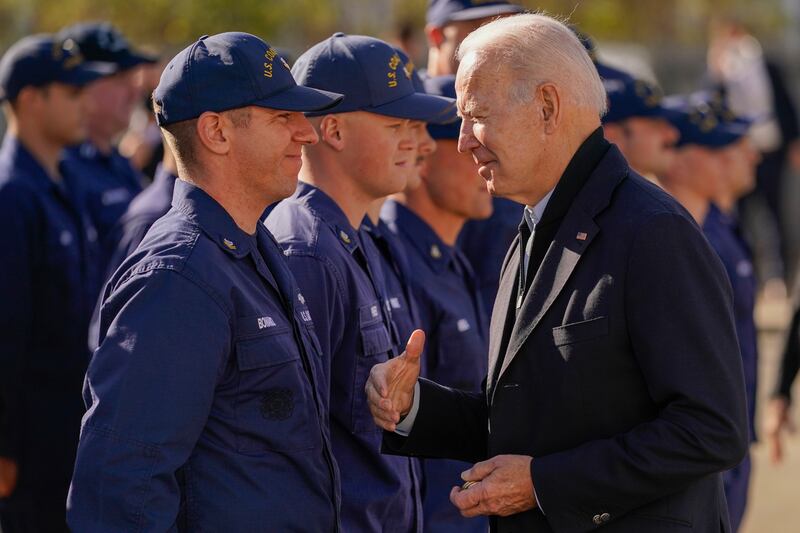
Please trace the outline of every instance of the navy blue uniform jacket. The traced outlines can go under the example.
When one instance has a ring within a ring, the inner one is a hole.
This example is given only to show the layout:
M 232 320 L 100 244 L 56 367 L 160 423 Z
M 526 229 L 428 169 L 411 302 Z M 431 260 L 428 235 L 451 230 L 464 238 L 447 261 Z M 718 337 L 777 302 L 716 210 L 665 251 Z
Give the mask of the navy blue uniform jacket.
M 325 407 L 316 390 L 321 371 L 321 354 L 308 308 L 289 271 L 280 248 L 260 223 L 255 236 L 244 233 L 220 205 L 197 187 L 180 180 L 175 185 L 172 210 L 154 224 L 137 250 L 121 265 L 107 285 L 100 315 L 100 344 L 89 365 L 83 396 L 87 405 L 68 504 L 68 521 L 72 530 L 84 532 L 143 531 L 336 531 L 338 519 L 338 472 L 332 456 Z
M 605 532 L 715 532 L 730 531 L 720 472 L 739 463 L 747 451 L 748 439 L 742 368 L 733 320 L 731 290 L 722 265 L 693 220 L 670 196 L 631 171 L 618 149 L 612 146 L 594 163 L 572 199 L 567 199 L 565 212 L 518 311 L 515 304 L 519 263 L 518 240 L 513 243 L 506 260 L 490 326 L 489 377 L 485 394 L 464 393 L 422 380 L 420 409 L 409 438 L 385 434 L 387 451 L 479 461 L 500 454 L 532 455 L 532 479 L 543 511 L 536 509 L 491 521 L 494 532 L 579 533 L 601 528 Z M 561 179 L 542 218 L 570 184 Z M 569 166 L 580 158 L 585 142 Z

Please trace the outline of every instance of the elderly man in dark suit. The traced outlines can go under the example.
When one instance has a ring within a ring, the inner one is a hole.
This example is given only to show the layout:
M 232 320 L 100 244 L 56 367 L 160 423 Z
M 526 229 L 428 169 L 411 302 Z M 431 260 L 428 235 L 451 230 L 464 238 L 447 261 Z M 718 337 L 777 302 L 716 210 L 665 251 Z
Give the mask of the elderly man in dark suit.
M 493 532 L 582 532 L 600 528 L 607 532 L 730 531 L 720 472 L 739 463 L 747 449 L 747 428 L 742 370 L 732 316 L 731 291 L 722 266 L 689 214 L 664 192 L 631 170 L 618 150 L 603 138 L 599 118 L 605 110 L 605 95 L 599 77 L 583 47 L 566 26 L 546 16 L 525 14 L 494 21 L 471 34 L 461 46 L 457 79 L 458 105 L 463 122 L 458 149 L 471 152 L 491 193 L 526 204 L 525 217 L 505 261 L 491 324 L 488 376 L 484 393 L 470 394 L 417 378 L 424 335 L 415 331 L 404 355 L 374 367 L 366 388 L 375 422 L 385 429 L 384 452 L 458 459 L 478 463 L 462 474 L 464 487 L 454 487 L 449 497 L 465 516 L 491 515 Z

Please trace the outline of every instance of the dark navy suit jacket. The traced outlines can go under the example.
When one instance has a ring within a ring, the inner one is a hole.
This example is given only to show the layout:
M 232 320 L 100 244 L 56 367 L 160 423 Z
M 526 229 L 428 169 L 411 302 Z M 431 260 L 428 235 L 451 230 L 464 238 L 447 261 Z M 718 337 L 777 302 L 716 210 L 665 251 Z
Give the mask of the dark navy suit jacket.
M 732 313 L 731 290 L 722 265 L 693 220 L 669 195 L 632 172 L 616 147 L 609 148 L 576 193 L 547 248 L 519 310 L 515 308 L 519 262 L 518 239 L 513 243 L 505 262 L 490 328 L 489 376 L 485 394 L 466 393 L 421 380 L 420 409 L 409 438 L 385 433 L 384 446 L 387 452 L 478 461 L 500 454 L 532 455 L 532 477 L 541 508 L 492 521 L 493 531 L 577 533 L 602 528 L 603 532 L 730 531 L 720 472 L 739 463 L 747 451 L 748 437 L 742 368 Z

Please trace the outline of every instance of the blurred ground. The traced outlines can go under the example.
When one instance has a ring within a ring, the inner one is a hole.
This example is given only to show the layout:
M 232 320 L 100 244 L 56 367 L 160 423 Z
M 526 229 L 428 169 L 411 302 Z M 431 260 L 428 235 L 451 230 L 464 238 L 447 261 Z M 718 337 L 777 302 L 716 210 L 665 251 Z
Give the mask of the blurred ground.
M 753 448 L 753 476 L 750 487 L 750 501 L 744 523 L 739 533 L 795 533 L 800 531 L 800 520 L 797 515 L 800 510 L 800 500 L 797 495 L 800 488 L 800 433 L 789 437 L 786 442 L 786 456 L 783 464 L 776 467 L 770 463 L 767 448 L 764 444 L 756 444 Z M 762 303 L 758 307 L 756 315 L 759 328 L 760 370 L 759 383 L 759 413 L 763 408 L 774 383 L 785 331 L 789 316 L 788 306 L 783 302 Z M 800 428 L 800 409 L 795 408 L 792 414 L 796 426 Z M 800 397 L 800 379 L 795 384 L 794 397 Z M 760 419 L 757 423 L 760 430 Z

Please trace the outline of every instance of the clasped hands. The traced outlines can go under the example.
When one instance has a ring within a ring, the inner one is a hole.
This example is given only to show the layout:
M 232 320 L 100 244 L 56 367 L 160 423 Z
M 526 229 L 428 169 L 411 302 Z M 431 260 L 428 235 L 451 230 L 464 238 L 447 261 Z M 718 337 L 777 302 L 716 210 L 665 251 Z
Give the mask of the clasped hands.
M 464 482 L 475 482 L 466 488 L 454 486 L 450 493 L 450 500 L 466 518 L 482 515 L 507 516 L 535 508 L 536 502 L 530 467 L 533 457 L 521 455 L 500 455 L 478 463 L 461 475 Z M 414 330 L 403 354 L 373 367 L 365 387 L 369 407 L 376 425 L 389 432 L 394 432 L 403 416 L 407 415 L 413 403 L 415 386 L 420 374 L 420 358 L 425 344 L 425 333 L 420 330 Z

